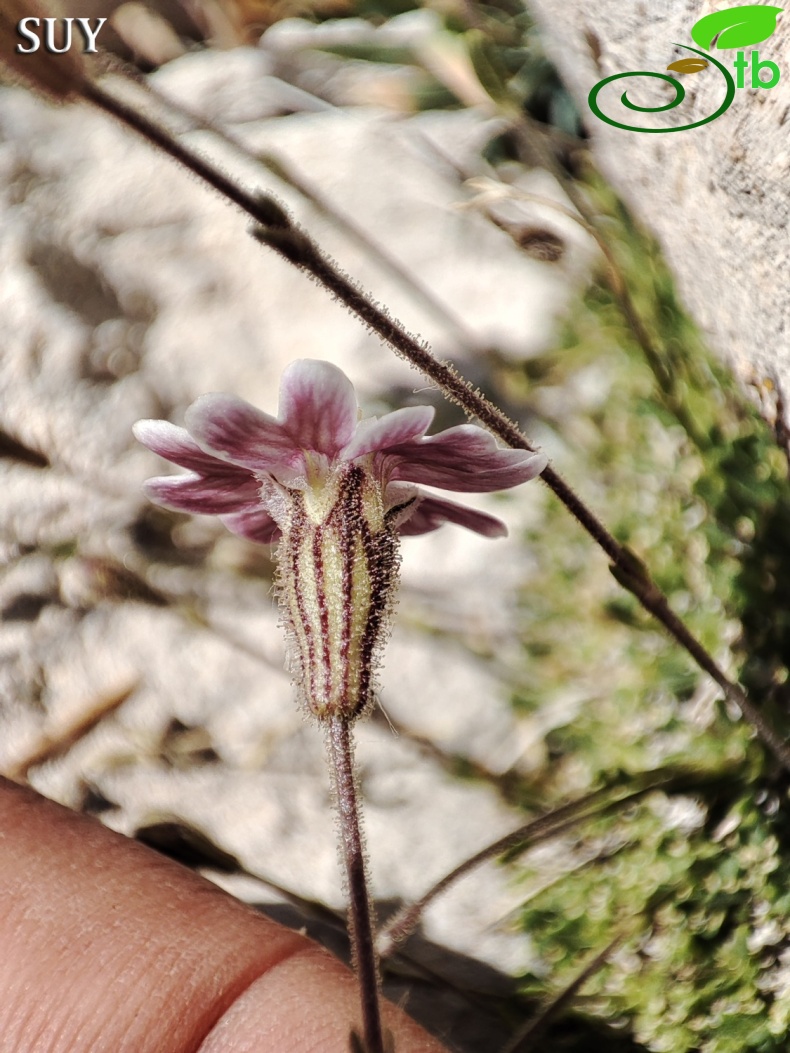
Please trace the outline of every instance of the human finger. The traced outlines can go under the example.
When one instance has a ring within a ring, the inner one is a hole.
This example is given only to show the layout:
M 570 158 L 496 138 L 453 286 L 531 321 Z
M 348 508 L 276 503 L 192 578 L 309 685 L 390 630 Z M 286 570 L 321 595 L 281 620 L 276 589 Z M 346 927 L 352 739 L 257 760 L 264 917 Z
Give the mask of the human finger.
M 75 814 L 23 787 L 0 779 L 0 1026 L 3 1053 L 348 1053 L 350 1031 L 358 1019 L 355 981 L 347 969 L 311 941 L 274 923 L 185 868 L 79 814 Z M 393 1032 L 397 1053 L 442 1053 L 443 1047 L 394 1007 L 384 1006 L 385 1026 Z

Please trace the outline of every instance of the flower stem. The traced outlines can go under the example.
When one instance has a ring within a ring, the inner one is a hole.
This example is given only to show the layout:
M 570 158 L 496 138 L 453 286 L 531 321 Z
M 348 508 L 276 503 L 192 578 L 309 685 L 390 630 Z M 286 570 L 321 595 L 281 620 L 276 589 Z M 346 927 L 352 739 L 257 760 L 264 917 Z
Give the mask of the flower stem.
M 206 159 L 175 139 L 172 134 L 109 93 L 93 81 L 85 80 L 72 88 L 85 99 L 128 126 L 197 175 L 256 221 L 255 237 L 315 279 L 403 358 L 433 381 L 443 394 L 512 448 L 534 451 L 536 447 L 511 420 L 448 364 L 435 358 L 425 345 L 409 334 L 392 316 L 376 305 L 355 283 L 342 273 L 270 195 L 250 193 Z M 738 683 L 729 678 L 713 656 L 670 608 L 668 600 L 652 579 L 646 567 L 627 547 L 620 544 L 594 513 L 551 466 L 546 467 L 540 478 L 609 557 L 613 575 L 691 656 L 698 665 L 718 684 L 727 700 L 738 708 L 766 747 L 785 770 L 790 771 L 790 747 L 783 736 Z
M 384 1043 L 380 1013 L 378 964 L 373 935 L 373 916 L 367 886 L 365 854 L 360 821 L 353 753 L 351 721 L 342 717 L 326 717 L 327 741 L 340 826 L 340 840 L 348 885 L 350 934 L 354 964 L 359 984 L 365 1049 L 365 1053 L 384 1053 Z

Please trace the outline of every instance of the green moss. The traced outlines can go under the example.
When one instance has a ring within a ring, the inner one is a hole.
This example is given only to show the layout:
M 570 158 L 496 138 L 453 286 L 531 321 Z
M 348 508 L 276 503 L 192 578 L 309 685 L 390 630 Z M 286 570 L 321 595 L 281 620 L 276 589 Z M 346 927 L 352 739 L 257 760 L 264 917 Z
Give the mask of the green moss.
M 625 1019 L 645 1049 L 713 1053 L 778 1053 L 786 1048 L 790 1013 L 790 978 L 781 971 L 790 957 L 790 898 L 784 885 L 790 862 L 785 779 L 737 714 L 729 713 L 698 668 L 613 581 L 600 555 L 561 508 L 550 503 L 543 521 L 524 539 L 539 555 L 539 568 L 523 591 L 524 664 L 513 702 L 523 715 L 547 727 L 545 762 L 532 776 L 533 788 L 548 807 L 569 796 L 648 770 L 685 764 L 716 779 L 686 797 L 656 794 L 621 816 L 590 823 L 550 858 L 523 870 L 528 896 L 522 919 L 547 968 L 543 997 L 556 996 L 624 924 L 633 934 L 611 962 L 586 983 L 580 1011 L 610 1021 Z M 787 717 L 777 706 L 790 656 L 790 492 L 787 463 L 773 432 L 735 380 L 713 359 L 678 302 L 670 275 L 654 243 L 638 230 L 606 185 L 591 175 L 586 188 L 605 229 L 631 304 L 613 295 L 609 273 L 601 273 L 566 322 L 559 351 L 519 369 L 554 436 L 546 439 L 558 466 L 620 540 L 643 558 L 674 608 L 713 655 L 724 658 L 731 647 L 752 697 L 787 734 Z M 526 989 L 540 992 L 541 980 L 528 977 Z M 557 386 L 568 393 L 558 410 Z

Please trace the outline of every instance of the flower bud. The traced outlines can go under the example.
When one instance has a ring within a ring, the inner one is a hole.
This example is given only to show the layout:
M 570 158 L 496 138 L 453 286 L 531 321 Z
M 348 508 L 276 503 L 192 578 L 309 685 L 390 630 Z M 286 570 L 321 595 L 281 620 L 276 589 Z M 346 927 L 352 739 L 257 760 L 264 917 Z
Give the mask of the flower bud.
M 274 513 L 283 533 L 278 553 L 278 592 L 289 643 L 289 666 L 308 709 L 320 719 L 336 715 L 353 721 L 371 702 L 376 660 L 385 634 L 398 572 L 398 540 L 395 524 L 386 513 L 381 483 L 361 464 L 340 463 L 323 478 L 304 489 L 280 488 L 282 503 Z

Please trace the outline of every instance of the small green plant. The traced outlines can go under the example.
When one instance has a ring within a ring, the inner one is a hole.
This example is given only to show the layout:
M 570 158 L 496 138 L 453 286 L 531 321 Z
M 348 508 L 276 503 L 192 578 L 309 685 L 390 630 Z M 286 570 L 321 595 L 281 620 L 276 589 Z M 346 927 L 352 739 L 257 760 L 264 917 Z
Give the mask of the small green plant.
M 574 786 L 577 793 L 647 770 L 689 765 L 709 782 L 681 795 L 655 792 L 623 814 L 596 821 L 567 837 L 548 869 L 536 864 L 523 872 L 527 897 L 522 919 L 552 979 L 527 978 L 527 990 L 550 1000 L 570 984 L 588 956 L 605 946 L 624 925 L 631 935 L 587 985 L 577 1011 L 627 1026 L 646 1050 L 679 1053 L 773 1053 L 786 1048 L 790 1001 L 786 972 L 790 953 L 790 902 L 784 877 L 790 864 L 785 779 L 750 738 L 746 727 L 704 686 L 692 664 L 645 619 L 634 600 L 618 591 L 554 507 L 529 541 L 549 530 L 554 541 L 523 597 L 527 625 L 523 679 L 513 694 L 518 709 L 547 721 L 546 757 L 533 786 L 553 806 Z M 542 384 L 585 371 L 601 392 L 597 400 L 581 397 L 555 420 L 576 475 L 585 474 L 617 539 L 645 557 L 673 606 L 714 653 L 731 644 L 756 700 L 788 731 L 780 702 L 790 651 L 785 591 L 790 580 L 790 490 L 786 459 L 771 428 L 728 371 L 712 359 L 677 299 L 670 274 L 653 241 L 637 229 L 610 191 L 596 178 L 587 185 L 595 207 L 607 216 L 617 271 L 630 293 L 625 311 L 609 271 L 591 286 L 570 319 L 550 370 L 533 363 L 532 399 L 540 406 Z M 574 645 L 568 645 L 568 624 L 574 624 Z

